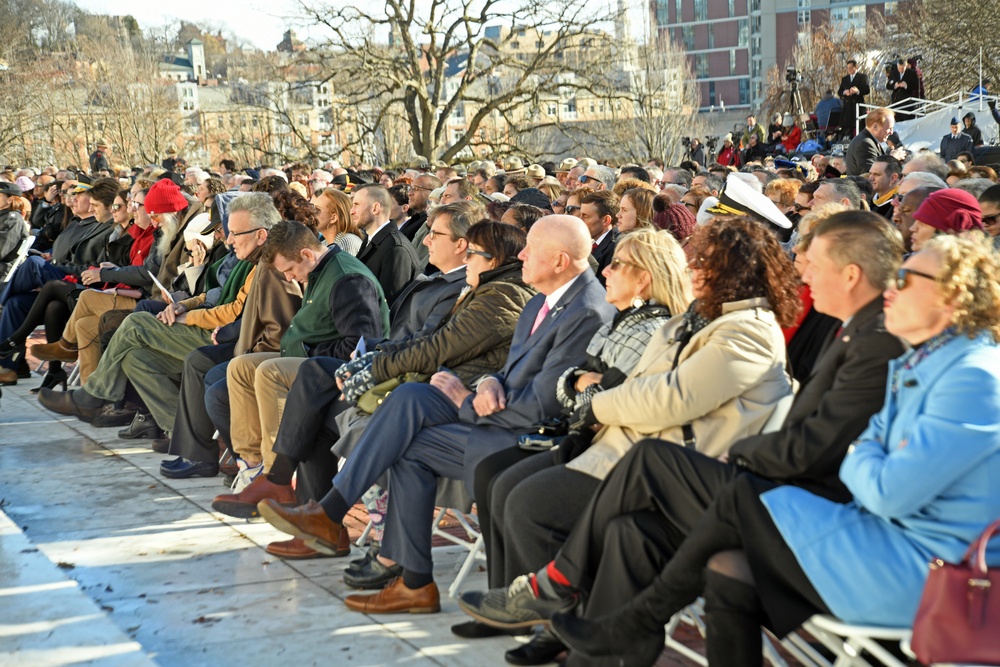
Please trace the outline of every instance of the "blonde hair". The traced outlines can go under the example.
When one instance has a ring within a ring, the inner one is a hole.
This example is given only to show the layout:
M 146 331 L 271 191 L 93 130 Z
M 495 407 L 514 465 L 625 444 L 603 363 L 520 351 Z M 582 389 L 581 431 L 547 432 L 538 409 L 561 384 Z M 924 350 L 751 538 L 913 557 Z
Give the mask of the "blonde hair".
M 650 191 L 655 195 L 657 192 L 656 188 L 649 183 L 640 179 L 634 178 L 625 178 L 616 182 L 612 190 L 620 199 L 626 191 L 634 189 L 646 189 Z
M 623 193 L 620 198 L 628 197 L 633 207 L 636 211 L 636 228 L 653 228 L 653 201 L 656 195 L 656 191 L 650 188 L 631 188 Z
M 795 253 L 805 253 L 808 249 L 813 238 L 813 231 L 821 222 L 834 215 L 851 209 L 842 203 L 831 202 L 815 208 L 801 217 L 797 227 L 800 235 L 799 241 L 795 248 Z
M 780 178 L 772 181 L 765 187 L 764 193 L 766 196 L 777 195 L 781 206 L 790 207 L 794 205 L 796 197 L 801 186 L 801 182 L 796 179 L 784 179 Z
M 557 199 L 565 192 L 565 188 L 561 184 L 555 183 L 543 182 L 536 187 L 553 201 Z
M 1000 255 L 994 250 L 992 240 L 978 231 L 959 235 L 938 235 L 923 245 L 921 251 L 933 254 L 941 260 L 942 269 L 937 279 L 946 302 L 953 304 L 954 308 L 952 323 L 958 331 L 972 338 L 984 331 L 989 333 L 995 343 L 1000 343 Z
M 644 228 L 638 228 L 621 237 L 617 245 L 615 255 L 619 256 L 623 251 L 629 254 L 629 263 L 626 268 L 643 271 L 650 275 L 650 297 L 660 304 L 668 308 L 673 316 L 685 311 L 693 299 L 686 257 L 677 240 L 667 231 Z
M 324 189 L 317 199 L 320 204 L 326 206 L 328 211 L 337 217 L 334 227 L 337 233 L 326 240 L 331 243 L 338 234 L 343 233 L 358 235 L 357 227 L 350 214 L 352 203 L 350 196 L 333 187 Z

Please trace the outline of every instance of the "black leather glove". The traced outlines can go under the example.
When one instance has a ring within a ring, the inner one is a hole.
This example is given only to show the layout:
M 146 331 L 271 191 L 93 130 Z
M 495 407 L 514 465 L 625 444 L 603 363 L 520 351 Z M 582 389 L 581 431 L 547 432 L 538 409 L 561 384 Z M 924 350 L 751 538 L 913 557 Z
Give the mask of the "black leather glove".
M 589 429 L 582 431 L 572 431 L 564 437 L 556 448 L 552 450 L 553 459 L 556 465 L 567 463 L 580 455 L 590 447 L 596 434 L 596 433 Z

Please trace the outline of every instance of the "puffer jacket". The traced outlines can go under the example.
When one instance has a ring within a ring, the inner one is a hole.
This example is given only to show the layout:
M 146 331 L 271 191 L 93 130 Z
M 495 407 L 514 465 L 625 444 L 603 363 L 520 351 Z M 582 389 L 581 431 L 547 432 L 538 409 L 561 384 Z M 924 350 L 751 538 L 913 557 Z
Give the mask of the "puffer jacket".
M 458 301 L 452 311 L 432 333 L 403 343 L 384 342 L 379 345 L 371 367 L 373 379 L 377 383 L 411 372 L 434 374 L 442 365 L 455 372 L 467 386 L 484 374 L 497 372 L 505 362 L 516 325 L 525 304 L 536 294 L 535 290 L 523 283 L 521 276 L 521 262 L 515 262 L 484 273 L 480 277 L 480 284 Z

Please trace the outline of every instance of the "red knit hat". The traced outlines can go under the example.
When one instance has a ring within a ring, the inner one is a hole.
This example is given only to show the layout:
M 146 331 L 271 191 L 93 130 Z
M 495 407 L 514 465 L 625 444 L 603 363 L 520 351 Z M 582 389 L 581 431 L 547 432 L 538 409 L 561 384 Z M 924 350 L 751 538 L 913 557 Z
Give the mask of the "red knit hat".
M 672 202 L 667 195 L 661 193 L 654 198 L 653 205 L 654 212 L 652 222 L 656 228 L 669 231 L 678 241 L 682 241 L 692 234 L 697 224 L 696 218 L 687 208 L 684 204 Z
M 983 231 L 982 212 L 978 202 L 975 197 L 966 191 L 954 188 L 935 191 L 926 198 L 913 215 L 914 219 L 937 229 L 945 233 L 955 234 L 975 229 Z
M 189 203 L 175 183 L 169 179 L 163 179 L 156 182 L 149 190 L 144 201 L 145 211 L 150 214 L 171 213 L 181 211 L 188 207 Z

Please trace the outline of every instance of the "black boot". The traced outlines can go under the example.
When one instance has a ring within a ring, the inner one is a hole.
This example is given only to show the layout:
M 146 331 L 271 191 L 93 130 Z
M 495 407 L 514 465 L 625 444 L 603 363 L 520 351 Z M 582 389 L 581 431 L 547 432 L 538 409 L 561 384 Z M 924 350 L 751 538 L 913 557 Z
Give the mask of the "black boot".
M 628 667 L 649 667 L 655 664 L 664 647 L 665 637 L 664 624 L 656 622 L 648 613 L 639 609 L 637 605 L 631 603 L 613 613 L 594 620 L 583 619 L 571 613 L 560 613 L 552 617 L 550 631 L 572 651 L 594 657 L 617 655 L 621 658 L 622 664 Z
M 723 664 L 739 667 L 758 667 L 763 663 L 762 652 L 761 626 L 763 613 L 756 589 L 753 585 L 726 576 L 709 569 L 706 573 L 705 603 L 706 639 L 707 656 L 710 665 Z

